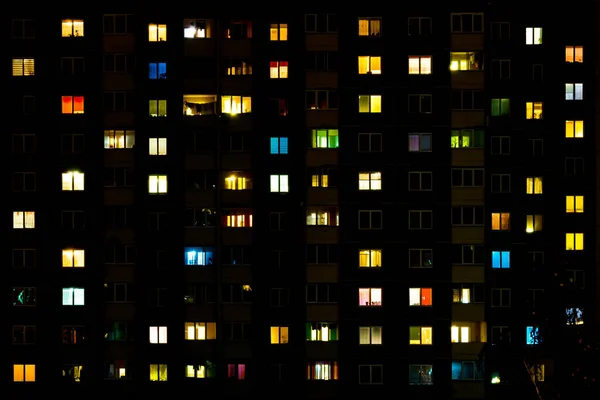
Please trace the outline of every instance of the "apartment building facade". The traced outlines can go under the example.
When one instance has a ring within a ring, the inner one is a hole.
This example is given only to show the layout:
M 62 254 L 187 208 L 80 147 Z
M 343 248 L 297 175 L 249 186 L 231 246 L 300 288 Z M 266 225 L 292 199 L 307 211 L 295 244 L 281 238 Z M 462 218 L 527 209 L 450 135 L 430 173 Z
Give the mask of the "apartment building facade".
M 541 387 L 563 372 L 555 368 L 550 332 L 563 332 L 554 341 L 588 328 L 596 310 L 596 184 L 595 37 L 576 30 L 592 19 L 591 8 L 564 12 L 573 16 L 559 22 L 532 13 L 517 16 L 492 4 L 480 7 L 405 10 L 388 20 L 381 11 L 344 14 L 275 14 L 257 19 L 231 14 L 141 12 L 126 14 L 7 15 L 5 81 L 10 93 L 11 146 L 4 146 L 10 209 L 6 206 L 4 256 L 12 268 L 2 287 L 8 319 L 3 326 L 7 356 L 3 381 L 26 392 L 61 382 L 84 393 L 94 386 L 133 394 L 141 388 L 165 392 L 175 387 L 197 388 L 232 398 L 254 393 L 297 393 L 312 398 L 335 398 L 354 393 L 387 398 L 395 393 L 436 398 L 482 398 L 517 380 L 506 371 L 520 363 L 524 377 Z

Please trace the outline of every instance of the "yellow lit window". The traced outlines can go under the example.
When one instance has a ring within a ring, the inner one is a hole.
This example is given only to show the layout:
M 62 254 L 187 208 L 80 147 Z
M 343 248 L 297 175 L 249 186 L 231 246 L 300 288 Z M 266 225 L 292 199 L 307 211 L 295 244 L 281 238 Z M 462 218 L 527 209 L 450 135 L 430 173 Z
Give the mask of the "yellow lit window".
M 271 61 L 270 64 L 270 78 L 273 79 L 283 79 L 288 78 L 288 62 L 286 61 Z
M 149 115 L 153 117 L 166 117 L 167 115 L 167 100 L 149 100 Z
M 496 231 L 501 230 L 507 231 L 510 230 L 510 213 L 492 213 L 492 230 Z
M 328 175 L 327 175 L 321 174 L 323 175 L 312 175 L 311 178 L 311 186 L 314 187 L 320 187 L 324 188 L 328 187 Z
M 133 148 L 135 141 L 135 131 L 131 130 L 104 130 L 104 149 L 120 149 Z
M 359 95 L 359 113 L 382 113 L 382 95 Z
M 430 56 L 426 56 L 422 57 L 408 57 L 408 74 L 418 74 L 427 75 L 432 73 L 432 62 Z
M 566 212 L 569 213 L 583 213 L 584 211 L 584 196 L 582 195 L 567 195 L 566 198 Z
M 84 114 L 84 96 L 61 96 L 62 103 L 61 108 L 63 114 Z
M 543 178 L 541 177 L 529 177 L 527 178 L 526 179 L 526 193 L 536 195 L 543 194 Z
M 159 381 L 167 381 L 167 365 L 165 364 L 150 364 L 149 379 L 154 382 Z
M 339 211 L 337 207 L 310 207 L 306 209 L 307 219 L 307 226 L 339 226 Z
M 244 176 L 240 176 L 235 174 L 231 174 L 233 175 L 227 176 L 224 180 L 224 190 L 247 190 L 252 188 L 252 182 L 250 178 Z
M 77 268 L 85 266 L 85 251 L 81 249 L 62 249 L 62 267 L 77 267 Z
M 566 244 L 565 249 L 568 251 L 579 251 L 584 250 L 584 234 L 582 233 L 567 233 L 565 234 Z
M 478 57 L 480 53 L 468 52 L 451 52 L 450 59 L 450 71 L 477 71 L 481 70 L 481 57 Z
M 62 174 L 62 191 L 84 191 L 84 173 L 78 172 L 66 172 Z
M 565 138 L 584 138 L 584 120 L 567 120 L 565 123 Z
M 270 328 L 270 343 L 273 344 L 285 344 L 289 342 L 288 327 L 272 326 Z
M 62 22 L 62 37 L 84 37 L 84 24 L 83 20 L 77 20 L 63 19 Z
M 152 42 L 166 41 L 167 39 L 167 25 L 165 24 L 150 24 L 148 25 L 149 33 L 149 41 Z
M 36 382 L 36 373 L 34 364 L 13 364 L 13 382 Z
M 222 96 L 222 113 L 227 114 L 231 114 L 233 115 L 243 113 L 251 113 L 251 97 L 245 96 Z
M 35 229 L 35 212 L 31 211 L 13 211 L 13 229 Z
M 381 36 L 381 18 L 360 18 L 358 21 L 358 36 L 373 36 L 377 37 Z
M 12 76 L 35 76 L 35 62 L 33 58 L 28 58 L 24 59 L 20 58 L 12 58 Z
M 359 190 L 382 190 L 382 176 L 381 172 L 359 172 Z
M 566 59 L 564 60 L 568 63 L 582 63 L 583 61 L 583 46 L 566 46 L 565 49 L 565 53 Z
M 216 340 L 216 322 L 185 322 L 185 340 Z
M 148 192 L 151 194 L 163 194 L 167 193 L 167 175 L 150 175 L 148 185 Z
M 432 327 L 418 326 L 410 326 L 409 329 L 409 344 L 414 345 L 433 345 L 432 336 Z
M 382 267 L 382 249 L 364 249 L 359 251 L 359 267 L 363 267 L 367 268 L 372 267 Z
M 527 215 L 526 218 L 526 233 L 531 233 L 538 232 L 542 231 L 543 225 L 543 216 L 541 215 Z
M 542 119 L 543 117 L 543 102 L 526 102 L 526 119 Z
M 287 41 L 288 33 L 288 25 L 286 24 L 271 24 L 270 27 L 270 40 L 273 41 Z
M 381 74 L 381 56 L 358 56 L 358 74 Z
M 251 211 L 234 211 L 229 214 L 223 216 L 223 222 L 225 227 L 239 228 L 248 227 L 252 227 L 253 223 L 253 217 Z
M 454 343 L 469 343 L 470 341 L 470 328 L 467 326 L 457 326 L 453 325 L 452 327 L 451 325 L 451 342 Z

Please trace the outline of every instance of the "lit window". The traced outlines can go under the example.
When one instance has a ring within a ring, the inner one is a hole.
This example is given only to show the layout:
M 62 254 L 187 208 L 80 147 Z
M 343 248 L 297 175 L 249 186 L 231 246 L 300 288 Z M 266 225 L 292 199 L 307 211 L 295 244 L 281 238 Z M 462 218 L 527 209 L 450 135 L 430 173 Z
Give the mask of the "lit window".
M 287 327 L 275 326 L 271 326 L 270 329 L 270 343 L 273 344 L 287 344 L 289 341 L 289 332 L 288 334 L 289 328 Z
M 326 174 L 317 174 L 315 175 L 311 175 L 311 187 L 319 187 L 324 188 L 329 187 L 328 182 L 330 177 Z
M 510 268 L 510 251 L 492 251 L 492 268 L 497 268 L 506 269 Z
M 104 149 L 118 149 L 133 148 L 135 141 L 135 131 L 131 130 L 104 130 Z
M 165 364 L 150 364 L 149 373 L 149 378 L 150 382 L 167 381 L 168 376 L 167 375 L 167 365 Z
M 409 326 L 409 344 L 414 345 L 433 345 L 432 336 L 432 327 L 418 326 Z
M 188 19 L 184 19 L 184 38 L 189 39 L 201 39 L 212 38 L 212 20 L 204 20 Z
M 583 46 L 566 46 L 565 49 L 565 53 L 566 59 L 564 60 L 568 63 L 582 63 L 583 61 Z
M 75 288 L 72 287 L 68 288 L 62 288 L 62 306 L 81 306 L 85 305 L 85 290 L 82 288 Z
M 580 251 L 584 250 L 584 233 L 566 233 L 565 236 L 566 245 L 565 246 L 565 250 L 570 251 Z
M 312 139 L 311 140 L 312 148 L 339 148 L 339 134 L 337 129 L 313 129 L 311 132 Z
M 565 86 L 565 100 L 583 100 L 583 83 L 566 83 Z
M 408 134 L 408 148 L 409 152 L 432 152 L 432 135 L 424 133 L 419 133 L 417 134 Z
M 165 24 L 150 24 L 148 25 L 149 33 L 149 41 L 152 42 L 166 41 L 167 39 L 167 25 Z
M 215 378 L 216 376 L 216 364 L 206 360 L 204 364 L 196 365 L 186 365 L 186 378 L 194 378 L 198 379 Z
M 12 58 L 12 76 L 35 76 L 35 62 L 33 58 L 21 59 L 23 58 Z
M 492 213 L 491 215 L 492 231 L 510 231 L 510 212 L 504 213 Z
M 307 219 L 307 226 L 339 226 L 339 211 L 337 207 L 309 207 L 306 209 Z
M 338 328 L 337 324 L 333 323 L 306 323 L 306 337 L 307 341 L 321 341 L 325 342 L 330 341 L 338 341 Z
M 72 267 L 81 268 L 85 266 L 85 250 L 79 249 L 62 249 L 62 267 Z
M 451 52 L 450 59 L 450 71 L 478 71 L 482 70 L 482 66 L 481 53 L 469 52 Z
M 35 364 L 13 364 L 13 382 L 36 382 L 36 371 Z
M 222 216 L 223 226 L 231 228 L 248 228 L 252 227 L 253 222 L 253 218 L 252 211 L 248 209 L 237 210 L 224 211 Z
M 359 326 L 359 345 L 382 345 L 382 326 Z
M 250 177 L 248 172 L 244 173 L 245 172 L 237 172 L 230 175 L 229 174 L 224 178 L 224 182 L 223 189 L 228 190 L 247 190 L 252 189 L 252 180 Z
M 62 174 L 62 191 L 84 191 L 84 173 L 78 172 L 66 172 Z
M 153 80 L 158 79 L 166 79 L 167 77 L 167 66 L 166 62 L 151 62 L 147 65 L 149 66 L 148 72 L 149 70 L 149 79 Z
M 382 249 L 364 249 L 359 251 L 359 267 L 369 268 L 370 267 L 382 267 Z
M 167 153 L 167 138 L 150 138 L 149 141 L 149 155 L 166 155 Z
M 471 289 L 469 288 L 457 288 L 453 289 L 453 303 L 471 304 Z
M 584 211 L 584 196 L 582 195 L 567 195 L 566 198 L 566 212 L 569 213 L 583 213 Z
M 271 61 L 270 64 L 270 78 L 273 79 L 281 79 L 288 78 L 288 62 L 286 61 Z
M 381 36 L 381 27 L 382 23 L 381 18 L 360 18 L 358 21 L 358 36 L 377 37 Z
M 458 326 L 455 325 L 451 326 L 451 343 L 469 343 L 470 341 L 470 327 L 468 326 Z
M 531 365 L 528 365 L 529 374 L 530 374 L 532 380 L 536 382 L 544 382 L 545 380 L 545 365 L 543 364 L 535 364 Z
M 526 345 L 536 345 L 540 343 L 541 342 L 539 328 L 537 327 L 531 326 L 527 326 L 526 329 Z
M 453 129 L 451 132 L 451 148 L 484 148 L 485 136 L 484 130 L 480 129 Z
M 382 305 L 382 288 L 358 288 L 359 300 L 359 306 L 373 306 L 378 307 Z
M 149 329 L 149 343 L 154 344 L 167 344 L 167 327 L 165 326 L 150 326 Z
M 244 380 L 246 376 L 246 365 L 244 364 L 227 364 L 227 378 L 232 379 L 240 380 Z
M 270 175 L 270 191 L 273 193 L 285 193 L 289 192 L 289 182 L 288 175 Z
M 148 193 L 153 194 L 163 194 L 167 193 L 167 175 L 149 175 L 148 188 Z
M 506 98 L 501 98 L 499 99 L 491 99 L 491 116 L 506 116 L 510 115 L 510 99 Z
M 584 120 L 567 120 L 565 124 L 565 138 L 584 138 Z
M 409 306 L 432 306 L 432 288 L 409 288 Z
M 527 27 L 526 30 L 526 45 L 541 45 L 543 42 L 543 28 L 539 27 Z
M 288 138 L 286 137 L 271 137 L 270 140 L 270 154 L 288 154 Z
M 273 41 L 287 41 L 288 35 L 288 25 L 286 24 L 270 24 L 270 40 Z
M 184 264 L 190 266 L 208 266 L 213 264 L 213 260 L 214 250 L 209 247 L 186 247 L 184 251 L 185 251 L 185 255 Z
M 568 308 L 565 310 L 566 318 L 566 325 L 583 325 L 584 323 L 584 310 L 581 308 Z
M 432 73 L 432 64 L 430 56 L 426 56 L 422 57 L 408 57 L 408 74 L 418 74 L 427 75 Z
M 153 117 L 166 117 L 167 115 L 167 100 L 149 100 L 149 115 Z
M 382 176 L 381 172 L 359 172 L 359 176 L 358 189 L 361 190 L 382 190 Z
M 13 229 L 35 229 L 35 211 L 13 211 Z
M 376 74 L 378 75 L 382 73 L 381 62 L 381 56 L 358 56 L 358 74 Z
M 73 20 L 63 19 L 62 22 L 62 37 L 84 37 L 84 20 Z
M 359 95 L 358 99 L 359 107 L 359 113 L 382 113 L 382 95 Z
M 542 119 L 543 117 L 543 103 L 541 102 L 526 102 L 526 119 Z
M 84 96 L 62 96 L 62 114 L 84 114 Z
M 531 233 L 538 232 L 542 231 L 543 223 L 543 216 L 541 215 L 527 215 L 526 218 L 526 233 Z
M 251 97 L 245 96 L 222 96 L 222 113 L 227 114 L 233 114 L 231 115 L 240 114 L 251 113 L 252 109 L 251 104 Z
M 185 340 L 216 340 L 216 322 L 185 322 Z
M 543 194 L 543 178 L 541 177 L 527 177 L 526 180 L 526 193 L 536 195 Z

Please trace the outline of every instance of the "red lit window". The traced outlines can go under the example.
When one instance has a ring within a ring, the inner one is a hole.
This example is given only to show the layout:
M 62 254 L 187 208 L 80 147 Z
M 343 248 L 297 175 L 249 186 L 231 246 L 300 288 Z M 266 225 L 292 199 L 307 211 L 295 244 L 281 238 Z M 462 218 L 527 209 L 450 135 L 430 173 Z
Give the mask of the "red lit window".
M 62 96 L 62 114 L 84 114 L 84 96 Z
M 432 306 L 432 289 L 430 288 L 422 288 L 421 291 L 421 306 Z
M 245 364 L 228 364 L 228 378 L 232 379 L 243 380 L 245 379 L 245 373 L 246 371 Z

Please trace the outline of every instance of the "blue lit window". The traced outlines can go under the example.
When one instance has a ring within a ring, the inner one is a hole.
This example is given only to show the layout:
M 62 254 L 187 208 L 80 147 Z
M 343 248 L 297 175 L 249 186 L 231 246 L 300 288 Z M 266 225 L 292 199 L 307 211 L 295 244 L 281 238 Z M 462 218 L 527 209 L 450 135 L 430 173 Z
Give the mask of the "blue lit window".
M 505 269 L 510 268 L 510 251 L 492 251 L 492 268 L 501 268 Z
M 481 368 L 477 364 L 477 362 L 473 361 L 452 361 L 451 367 L 452 375 L 452 380 L 481 380 L 482 378 Z
M 167 64 L 164 62 L 152 62 L 154 63 L 149 63 L 149 79 L 166 79 L 167 77 Z
M 185 265 L 204 266 L 208 266 L 213 264 L 213 259 L 214 251 L 212 248 L 202 247 L 185 247 Z
M 270 140 L 270 153 L 273 154 L 288 154 L 288 138 L 286 137 L 271 137 Z
M 529 345 L 536 345 L 540 343 L 541 341 L 539 335 L 539 328 L 537 327 L 531 326 L 527 326 L 526 329 L 526 344 Z

